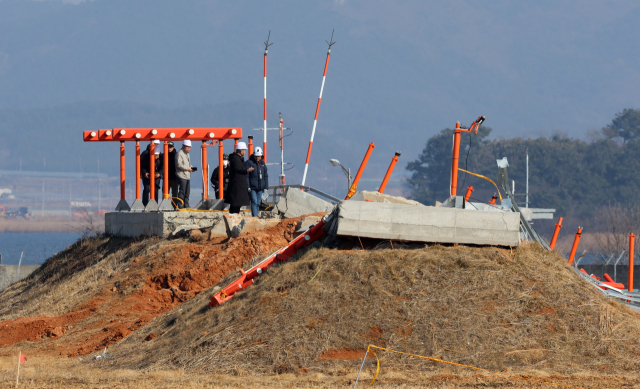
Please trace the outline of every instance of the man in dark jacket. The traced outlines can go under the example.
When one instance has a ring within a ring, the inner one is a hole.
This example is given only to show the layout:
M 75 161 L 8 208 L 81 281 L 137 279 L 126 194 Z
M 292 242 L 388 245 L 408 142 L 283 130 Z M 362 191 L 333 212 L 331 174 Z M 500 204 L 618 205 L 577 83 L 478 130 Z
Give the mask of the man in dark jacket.
M 229 158 L 227 154 L 223 154 L 223 196 L 226 196 L 229 184 Z M 214 169 L 210 179 L 211 184 L 215 191 L 216 199 L 220 199 L 219 192 L 219 166 Z
M 260 147 L 256 147 L 254 153 L 244 165 L 248 168 L 254 168 L 248 175 L 248 183 L 250 191 L 251 208 L 252 216 L 256 217 L 259 216 L 259 207 L 262 202 L 262 197 L 263 191 L 267 190 L 268 186 L 268 174 L 267 167 L 262 158 L 264 153 Z
M 251 203 L 249 199 L 247 174 L 253 171 L 253 168 L 245 168 L 244 163 L 244 155 L 246 154 L 247 146 L 245 142 L 239 142 L 236 148 L 236 151 L 229 156 L 229 179 L 228 194 L 225 194 L 225 202 L 230 203 L 230 208 L 229 213 L 239 213 L 241 207 L 250 205 Z
M 176 173 L 175 161 L 176 157 L 176 152 L 174 144 L 172 141 L 167 142 L 169 147 L 168 162 L 168 180 L 171 197 L 178 197 L 178 191 L 179 187 L 177 178 Z
M 145 208 L 149 202 L 151 189 L 150 176 L 151 172 L 150 163 L 150 152 L 146 152 L 141 155 L 141 173 L 143 184 L 143 196 L 142 201 Z M 155 199 L 157 203 L 161 197 L 161 181 L 163 170 L 163 161 L 160 157 L 160 149 L 159 144 L 156 144 L 154 149 L 155 169 L 155 177 L 154 181 L 155 187 Z

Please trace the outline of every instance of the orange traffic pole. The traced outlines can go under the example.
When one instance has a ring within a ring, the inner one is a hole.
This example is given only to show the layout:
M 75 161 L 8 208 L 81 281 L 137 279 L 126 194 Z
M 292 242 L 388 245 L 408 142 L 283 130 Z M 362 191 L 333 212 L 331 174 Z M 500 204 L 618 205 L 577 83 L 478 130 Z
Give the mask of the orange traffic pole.
M 494 194 L 492 198 L 489 203 L 489 204 L 493 205 L 496 204 L 496 201 L 498 198 L 499 197 Z
M 236 151 L 238 142 L 238 139 L 235 139 L 234 144 L 234 152 Z
M 629 236 L 629 258 L 628 287 L 628 291 L 633 292 L 633 288 L 634 268 L 634 246 L 635 236 L 632 232 Z
M 460 134 L 461 129 L 460 128 L 460 122 L 457 122 L 454 132 L 454 142 L 452 162 L 452 170 L 451 183 L 450 196 L 457 196 L 457 184 L 458 172 L 459 152 L 461 135 Z
M 550 245 L 549 245 L 552 250 L 554 249 L 560 230 L 562 227 L 562 222 L 563 218 L 561 217 L 560 217 L 554 231 Z
M 202 160 L 202 165 L 203 187 L 203 200 L 208 198 L 208 185 L 207 180 L 206 178 L 208 174 L 207 167 L 207 158 L 206 141 L 202 141 L 202 154 L 201 152 Z
M 140 172 L 140 146 L 139 141 L 136 141 L 136 200 L 140 200 L 140 179 L 141 181 Z
M 163 199 L 170 199 L 169 190 L 169 148 L 168 141 L 164 141 L 163 162 Z
M 125 148 L 124 141 L 121 141 L 120 150 L 120 179 L 121 189 L 120 187 L 121 195 L 121 200 L 125 200 Z
M 400 152 L 396 152 L 394 157 L 393 157 L 390 165 L 387 171 L 380 187 L 378 191 L 379 193 L 383 193 L 386 187 L 387 183 L 398 160 L 398 158 L 401 154 Z
M 369 144 L 368 149 L 358 171 L 349 191 L 345 199 L 346 200 L 350 199 L 356 192 L 358 183 L 361 176 L 365 168 L 373 148 L 375 148 L 375 144 L 373 142 Z
M 248 136 L 248 156 L 246 157 L 251 157 L 249 156 L 253 155 L 253 136 Z
M 219 184 L 218 186 L 219 190 L 219 198 L 222 199 L 224 198 L 224 185 L 223 187 L 224 179 L 224 168 L 223 155 L 224 151 L 223 146 L 223 142 L 224 141 L 220 140 L 218 141 L 219 147 L 219 153 L 218 157 L 219 167 L 219 172 L 218 176 Z
M 155 200 L 155 149 L 155 145 L 153 140 L 151 140 L 150 149 L 150 173 L 149 171 L 150 177 L 150 200 Z
M 579 227 L 578 231 L 575 235 L 575 237 L 573 245 L 570 254 L 568 262 L 569 265 L 572 265 L 573 262 L 575 257 L 576 251 L 578 246 L 582 231 L 582 227 Z
M 467 202 L 468 202 L 472 193 L 474 190 L 473 186 L 469 186 L 471 187 L 468 187 L 464 198 L 466 203 Z

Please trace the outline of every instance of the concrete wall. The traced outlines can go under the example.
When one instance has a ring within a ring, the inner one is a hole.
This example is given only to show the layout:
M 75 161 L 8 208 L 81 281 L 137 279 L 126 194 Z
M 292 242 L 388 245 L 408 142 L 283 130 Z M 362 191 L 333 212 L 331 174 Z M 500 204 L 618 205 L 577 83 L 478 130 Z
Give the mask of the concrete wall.
M 0 265 L 0 292 L 6 288 L 13 283 L 25 278 L 34 271 L 40 267 L 40 265 L 21 265 L 19 271 L 19 280 L 18 277 L 18 265 Z
M 520 215 L 512 212 L 489 212 L 464 209 L 394 204 L 353 201 L 346 201 L 340 204 L 340 208 L 337 235 L 342 236 L 352 236 L 409 241 L 507 246 L 517 247 L 520 242 Z
M 171 232 L 181 225 L 197 225 L 201 228 L 210 227 L 223 217 L 224 213 L 220 212 L 179 212 L 110 212 L 105 215 L 105 234 L 126 237 L 151 236 L 168 237 Z

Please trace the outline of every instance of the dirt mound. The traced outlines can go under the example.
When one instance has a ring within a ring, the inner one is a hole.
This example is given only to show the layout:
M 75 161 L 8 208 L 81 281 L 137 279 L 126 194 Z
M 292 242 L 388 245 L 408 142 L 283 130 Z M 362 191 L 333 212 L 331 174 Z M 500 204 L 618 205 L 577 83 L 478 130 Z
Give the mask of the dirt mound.
M 621 373 L 635 368 L 640 350 L 640 319 L 627 308 L 607 299 L 577 276 L 556 253 L 546 252 L 532 244 L 522 246 L 513 252 L 495 248 L 448 247 L 436 246 L 413 250 L 342 251 L 314 248 L 297 260 L 271 269 L 251 286 L 220 307 L 206 308 L 211 293 L 203 294 L 158 318 L 113 347 L 112 367 L 161 369 L 176 368 L 191 371 L 234 374 L 328 372 L 340 373 L 355 368 L 353 359 L 358 358 L 369 343 L 398 350 L 491 369 L 538 369 L 561 374 L 589 371 L 604 374 Z M 384 368 L 433 370 L 450 368 L 398 355 L 378 352 Z
M 27 279 L 14 285 L 1 293 L 0 324 L 0 347 L 10 346 L 20 342 L 23 349 L 37 348 L 41 351 L 67 356 L 85 355 L 116 343 L 157 317 L 215 285 L 248 262 L 256 260 L 285 245 L 291 240 L 299 218 L 284 220 L 278 225 L 220 242 L 190 242 L 183 240 L 168 241 L 155 238 L 136 240 L 116 238 L 98 238 L 83 240 L 51 259 Z

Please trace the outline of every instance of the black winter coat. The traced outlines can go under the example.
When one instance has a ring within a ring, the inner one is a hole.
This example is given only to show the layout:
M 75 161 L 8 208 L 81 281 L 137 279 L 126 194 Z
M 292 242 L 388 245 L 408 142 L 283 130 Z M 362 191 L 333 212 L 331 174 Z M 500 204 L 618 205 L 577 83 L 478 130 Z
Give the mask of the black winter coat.
M 170 181 L 173 181 L 177 179 L 176 174 L 176 168 L 175 164 L 176 154 L 176 150 L 174 147 L 174 150 L 170 152 L 168 156 L 169 178 Z
M 248 192 L 247 169 L 245 168 L 243 158 L 236 153 L 232 153 L 229 157 L 229 179 L 228 194 L 224 195 L 226 204 L 227 202 L 232 206 L 248 206 L 251 204 Z
M 146 173 L 150 173 L 150 153 L 147 152 L 146 155 L 141 153 L 141 177 L 144 183 L 150 183 L 150 178 L 145 178 Z M 155 172 L 161 175 L 155 178 L 155 187 L 161 187 L 161 181 L 163 177 L 164 170 L 163 159 L 163 154 L 160 154 L 158 159 L 155 160 Z
M 218 178 L 219 171 L 219 167 L 216 167 L 213 172 L 211 176 L 210 180 L 215 190 L 216 194 L 216 198 L 219 198 L 219 176 Z M 230 167 L 225 167 L 227 168 L 223 168 L 223 195 L 228 198 L 227 193 L 229 185 L 229 173 Z
M 259 164 L 256 160 L 253 154 L 245 163 L 245 167 L 248 168 L 252 167 L 255 169 L 253 171 L 248 173 L 248 185 L 251 190 L 260 191 L 268 189 L 268 174 L 267 167 L 262 158 Z

